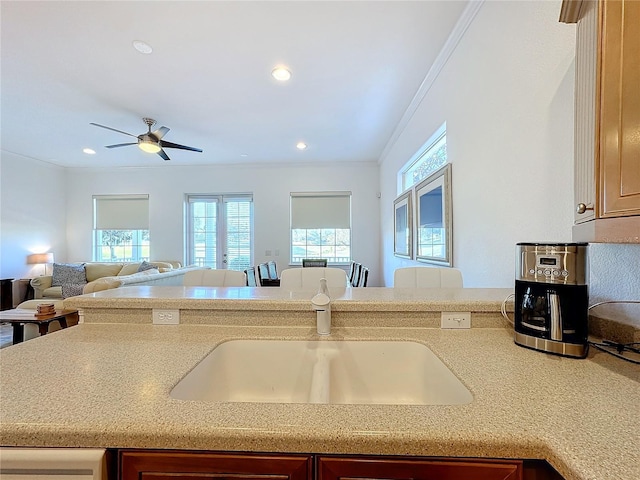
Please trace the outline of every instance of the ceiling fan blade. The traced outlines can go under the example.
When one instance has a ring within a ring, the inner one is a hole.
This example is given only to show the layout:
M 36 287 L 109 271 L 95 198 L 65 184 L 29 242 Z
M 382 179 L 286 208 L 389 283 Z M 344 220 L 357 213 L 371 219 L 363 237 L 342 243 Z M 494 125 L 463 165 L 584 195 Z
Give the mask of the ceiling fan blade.
M 111 145 L 105 146 L 105 148 L 115 148 L 120 147 L 133 145 L 137 145 L 139 143 L 135 142 L 132 142 L 134 143 L 127 143 Z
M 192 151 L 198 152 L 202 153 L 203 151 L 204 150 L 193 147 L 186 146 L 170 142 L 164 141 L 160 141 L 159 143 L 162 147 L 167 148 L 173 148 Z
M 162 126 L 162 127 L 151 133 L 159 140 L 162 139 L 170 129 L 168 127 L 164 126 Z
M 170 159 L 166 153 L 161 149 L 158 153 L 158 155 L 164 159 L 166 161 L 170 160 Z
M 130 134 L 130 133 L 115 129 L 111 127 L 106 126 L 91 122 L 90 121 L 90 125 L 92 125 L 110 130 L 120 133 L 137 138 L 137 135 Z

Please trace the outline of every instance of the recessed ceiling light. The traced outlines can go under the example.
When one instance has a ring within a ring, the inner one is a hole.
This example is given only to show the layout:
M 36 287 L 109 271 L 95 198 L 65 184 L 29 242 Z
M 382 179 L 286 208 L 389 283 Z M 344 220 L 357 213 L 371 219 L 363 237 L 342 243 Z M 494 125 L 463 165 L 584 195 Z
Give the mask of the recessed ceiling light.
M 85 148 L 81 151 L 86 154 L 92 155 L 96 154 L 96 151 L 90 148 Z
M 291 77 L 291 73 L 286 67 L 280 66 L 275 68 L 274 68 L 271 73 L 274 78 L 279 81 L 288 81 Z
M 300 150 L 305 150 L 307 148 L 307 144 L 303 142 L 299 142 L 296 144 L 296 148 Z
M 242 157 L 248 157 L 248 154 L 247 153 L 243 153 L 239 155 Z
M 153 50 L 151 46 L 145 42 L 140 40 L 134 40 L 132 43 L 134 48 L 139 52 L 143 54 L 151 54 Z

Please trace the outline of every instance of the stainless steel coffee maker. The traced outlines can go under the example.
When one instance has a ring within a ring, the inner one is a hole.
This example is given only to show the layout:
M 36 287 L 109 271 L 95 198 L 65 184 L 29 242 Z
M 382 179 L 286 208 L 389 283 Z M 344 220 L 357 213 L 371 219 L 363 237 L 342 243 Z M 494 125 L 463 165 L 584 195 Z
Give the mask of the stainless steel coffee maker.
M 515 294 L 515 343 L 522 346 L 550 353 L 571 357 L 584 358 L 588 352 L 588 288 L 587 283 L 588 271 L 587 243 L 517 243 Z

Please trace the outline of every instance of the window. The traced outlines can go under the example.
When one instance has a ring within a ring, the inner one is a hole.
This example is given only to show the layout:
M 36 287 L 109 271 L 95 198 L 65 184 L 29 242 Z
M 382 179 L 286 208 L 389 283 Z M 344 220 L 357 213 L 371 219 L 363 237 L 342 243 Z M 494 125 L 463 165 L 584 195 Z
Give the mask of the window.
M 290 202 L 291 224 L 291 251 L 290 260 L 291 264 L 301 264 L 304 258 L 326 258 L 328 264 L 342 264 L 351 262 L 351 192 L 310 192 L 308 193 L 291 193 Z
M 149 259 L 150 253 L 149 230 L 149 199 L 148 195 L 110 195 L 106 196 L 93 196 L 94 225 L 93 232 L 94 239 L 93 246 L 93 261 L 106 262 L 135 262 Z
M 446 124 L 443 124 L 432 136 L 405 166 L 401 171 L 399 177 L 399 192 L 403 192 L 426 178 L 432 173 L 444 166 L 447 162 Z
M 243 270 L 253 265 L 253 208 L 252 195 L 248 194 L 240 195 L 187 195 L 187 263 L 219 269 Z

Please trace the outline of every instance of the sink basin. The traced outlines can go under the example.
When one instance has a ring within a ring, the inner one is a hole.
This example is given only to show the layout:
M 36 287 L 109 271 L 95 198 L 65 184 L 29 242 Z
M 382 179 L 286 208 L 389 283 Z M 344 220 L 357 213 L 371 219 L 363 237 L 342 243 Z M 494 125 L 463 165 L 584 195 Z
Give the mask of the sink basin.
M 451 405 L 470 403 L 473 398 L 470 392 L 427 346 L 409 341 L 335 341 L 233 340 L 221 344 L 191 370 L 171 391 L 171 397 L 183 400 L 222 402 L 309 403 L 332 404 L 384 404 Z

